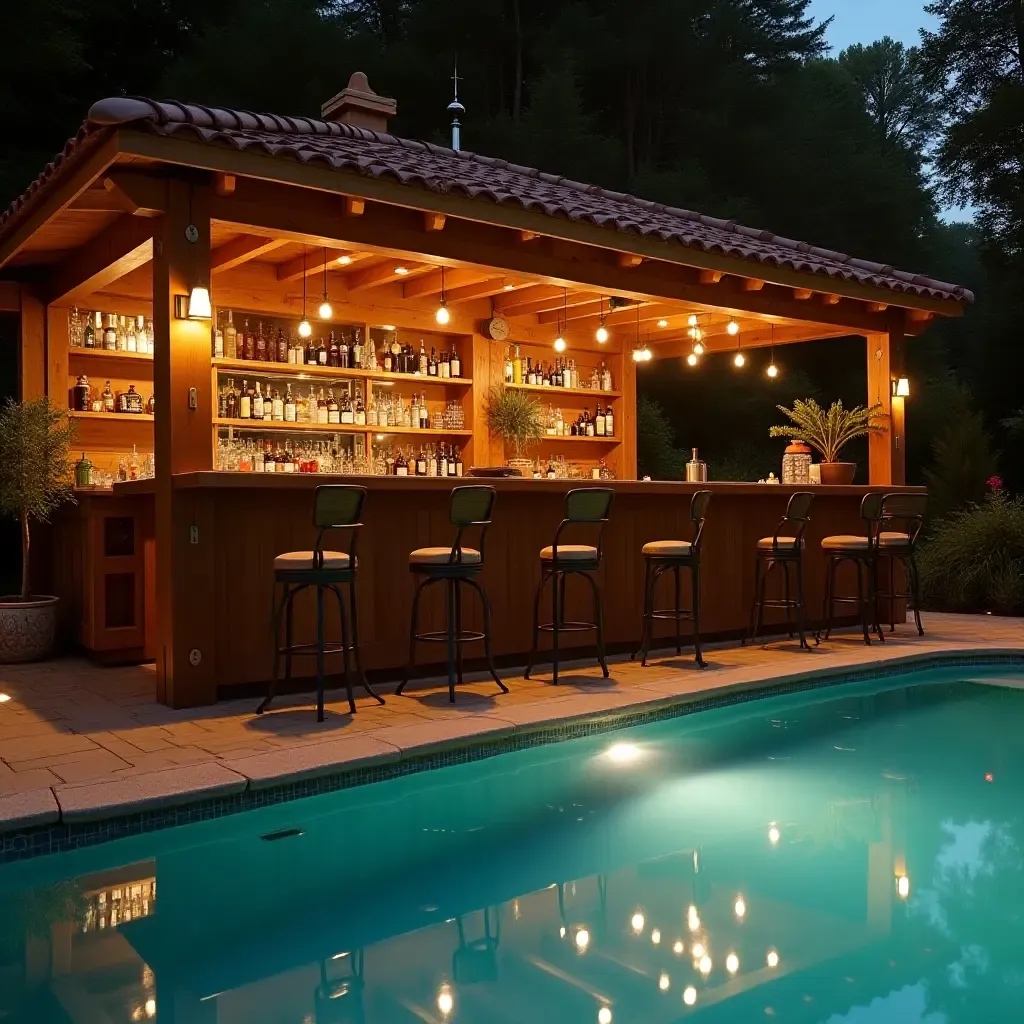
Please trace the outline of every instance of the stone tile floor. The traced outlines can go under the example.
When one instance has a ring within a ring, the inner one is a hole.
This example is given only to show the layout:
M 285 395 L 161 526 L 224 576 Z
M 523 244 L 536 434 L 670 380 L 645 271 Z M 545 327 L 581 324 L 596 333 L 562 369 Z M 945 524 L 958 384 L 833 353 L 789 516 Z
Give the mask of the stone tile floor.
M 5 802 L 11 818 L 26 822 L 14 805 L 52 808 L 93 796 L 102 806 L 136 805 L 141 777 L 163 772 L 157 791 L 201 789 L 201 780 L 239 779 L 255 786 L 388 754 L 398 757 L 413 749 L 464 742 L 481 733 L 498 733 L 647 702 L 678 701 L 733 687 L 751 687 L 798 672 L 829 672 L 925 653 L 1024 648 L 1024 620 L 992 617 L 927 614 L 925 636 L 920 639 L 908 623 L 883 645 L 864 646 L 853 634 L 835 638 L 808 654 L 788 639 L 750 647 L 719 645 L 707 650 L 708 670 L 700 673 L 688 652 L 657 657 L 645 668 L 624 658 L 613 660 L 608 681 L 593 664 L 564 668 L 559 688 L 551 687 L 546 670 L 535 679 L 507 678 L 511 693 L 501 695 L 491 681 L 464 683 L 453 707 L 444 685 L 430 685 L 396 697 L 387 692 L 385 707 L 359 696 L 357 715 L 349 715 L 342 691 L 330 691 L 326 722 L 317 724 L 310 695 L 279 697 L 269 715 L 256 716 L 256 699 L 223 703 L 213 707 L 176 711 L 155 703 L 153 666 L 100 668 L 78 657 L 25 666 L 0 666 L 0 692 L 10 699 L 0 702 L 0 830 Z M 180 771 L 198 766 L 222 769 L 214 772 Z

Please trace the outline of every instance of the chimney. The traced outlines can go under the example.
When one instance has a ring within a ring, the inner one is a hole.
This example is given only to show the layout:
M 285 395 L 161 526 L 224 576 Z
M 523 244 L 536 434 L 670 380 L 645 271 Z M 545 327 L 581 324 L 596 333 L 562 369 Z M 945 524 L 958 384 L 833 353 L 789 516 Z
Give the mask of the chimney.
M 396 114 L 397 104 L 394 99 L 378 96 L 369 85 L 366 75 L 360 71 L 355 71 L 352 75 L 346 88 L 324 103 L 321 109 L 322 118 L 329 121 L 341 122 L 379 132 L 387 132 L 388 118 Z

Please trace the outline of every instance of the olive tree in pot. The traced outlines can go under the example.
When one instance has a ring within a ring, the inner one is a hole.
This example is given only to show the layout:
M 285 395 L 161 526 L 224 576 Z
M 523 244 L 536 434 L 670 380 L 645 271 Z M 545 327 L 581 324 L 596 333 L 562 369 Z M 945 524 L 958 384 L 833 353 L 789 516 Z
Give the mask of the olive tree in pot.
M 20 595 L 0 596 L 0 663 L 22 662 L 48 657 L 55 647 L 57 597 L 31 594 L 31 524 L 33 520 L 45 522 L 63 501 L 73 500 L 72 489 L 71 446 L 75 428 L 66 413 L 52 406 L 46 397 L 20 403 L 10 400 L 0 412 L 0 512 L 16 517 L 20 524 L 22 556 Z
M 514 451 L 516 457 L 508 459 L 509 466 L 527 471 L 532 464 L 525 454 L 531 446 L 541 439 L 543 433 L 540 404 L 526 392 L 512 388 L 492 387 L 487 394 L 485 413 L 489 431 L 492 436 L 501 437 L 506 447 Z
M 792 421 L 789 426 L 772 426 L 769 435 L 803 441 L 822 455 L 820 470 L 822 484 L 853 484 L 857 463 L 839 461 L 839 453 L 850 440 L 872 433 L 884 433 L 887 428 L 883 408 L 880 403 L 870 407 L 859 406 L 852 409 L 845 409 L 841 401 L 835 401 L 826 412 L 814 399 L 804 400 L 797 399 L 792 409 L 779 405 L 778 409 Z

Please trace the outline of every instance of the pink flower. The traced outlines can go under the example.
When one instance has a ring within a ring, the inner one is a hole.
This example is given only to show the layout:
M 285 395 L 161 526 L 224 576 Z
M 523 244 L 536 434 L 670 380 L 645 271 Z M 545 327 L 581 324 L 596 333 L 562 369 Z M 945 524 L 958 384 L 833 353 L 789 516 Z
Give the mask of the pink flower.
M 992 490 L 1001 490 L 1003 487 L 1003 480 L 997 475 L 992 475 L 986 482 L 987 486 Z

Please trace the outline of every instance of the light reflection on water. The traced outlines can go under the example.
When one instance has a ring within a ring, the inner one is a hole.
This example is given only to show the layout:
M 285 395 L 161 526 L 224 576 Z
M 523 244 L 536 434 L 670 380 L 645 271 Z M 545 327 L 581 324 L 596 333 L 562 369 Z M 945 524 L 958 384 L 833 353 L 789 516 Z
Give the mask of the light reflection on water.
M 0 1022 L 39 1024 L 165 1020 L 180 1024 L 405 1024 L 542 1024 L 781 1020 L 825 1024 L 982 1024 L 1018 1020 L 1024 994 L 1024 845 L 1019 794 L 1024 693 L 990 686 L 914 679 L 912 685 L 881 684 L 779 698 L 483 761 L 0 869 Z M 267 843 L 260 835 L 301 826 L 294 837 Z

